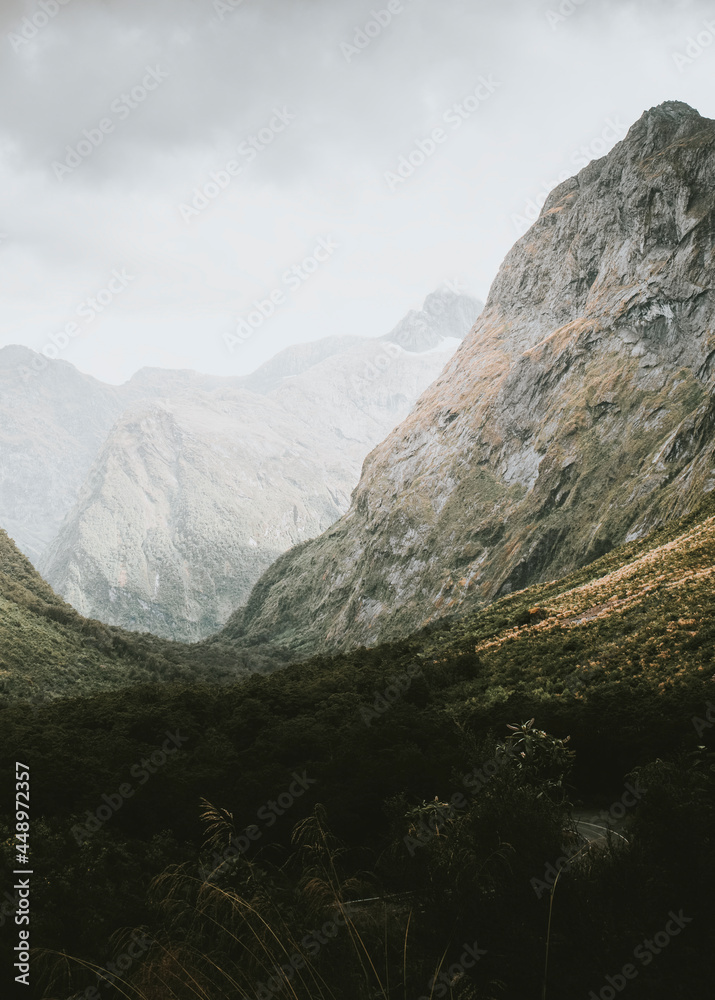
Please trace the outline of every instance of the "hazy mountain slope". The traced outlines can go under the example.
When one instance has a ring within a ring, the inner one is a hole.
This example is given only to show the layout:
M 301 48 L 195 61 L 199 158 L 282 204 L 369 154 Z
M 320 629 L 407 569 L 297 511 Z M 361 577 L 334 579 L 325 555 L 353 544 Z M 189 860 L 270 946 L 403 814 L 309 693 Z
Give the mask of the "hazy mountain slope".
M 477 674 L 470 668 L 471 698 L 484 712 L 519 695 L 570 703 L 589 694 L 624 696 L 642 684 L 644 693 L 667 689 L 671 694 L 696 683 L 713 683 L 715 520 L 715 494 L 711 494 L 692 515 L 669 523 L 645 538 L 619 547 L 591 564 L 557 581 L 526 588 L 475 612 L 448 617 L 383 653 L 384 669 L 398 670 L 398 653 L 408 663 L 420 660 L 451 677 L 454 658 L 477 652 L 481 666 Z M 265 649 L 251 656 L 233 653 L 219 637 L 190 646 L 130 632 L 85 619 L 53 593 L 8 537 L 0 529 L 0 702 L 70 697 L 157 681 L 230 681 L 253 671 L 270 672 L 288 661 L 281 651 Z M 327 690 L 334 693 L 337 684 L 329 658 L 321 661 Z M 349 687 L 360 674 L 351 668 L 345 684 Z M 346 665 L 337 659 L 335 670 Z
M 47 554 L 47 577 L 81 613 L 159 634 L 195 639 L 217 630 L 262 571 L 305 530 L 317 533 L 330 525 L 348 502 L 351 469 L 326 469 L 321 461 L 320 442 L 306 428 L 298 429 L 281 410 L 260 397 L 225 390 L 210 394 L 190 394 L 129 413 L 118 422 L 100 456 L 91 481 Z
M 79 371 L 66 361 L 43 359 L 27 348 L 19 346 L 0 347 L 0 521 L 23 552 L 37 565 L 74 503 L 91 467 L 115 422 L 129 406 L 192 388 L 212 389 L 228 380 L 187 371 L 167 371 L 145 368 L 122 386 L 105 384 Z
M 463 330 L 470 330 L 475 320 L 473 302 L 469 297 L 447 286 L 443 286 L 427 297 L 421 310 L 411 310 L 382 340 L 398 344 L 406 350 L 420 352 L 435 349 L 445 337 L 464 339 Z
M 689 510 L 713 487 L 715 330 L 713 326 L 715 210 L 715 123 L 674 101 L 648 111 L 610 155 L 595 162 L 551 193 L 537 222 L 509 253 L 492 287 L 485 311 L 440 378 L 424 393 L 412 414 L 368 457 L 349 512 L 323 536 L 284 555 L 258 582 L 246 607 L 229 622 L 225 636 L 243 642 L 268 634 L 304 653 L 328 645 L 343 648 L 406 633 L 438 616 L 494 599 L 497 595 L 566 573 L 653 526 Z
M 263 571 L 285 550 L 326 530 L 347 508 L 366 453 L 408 414 L 422 390 L 438 375 L 482 308 L 475 299 L 443 289 L 427 299 L 428 313 L 415 313 L 401 329 L 405 348 L 383 340 L 340 337 L 287 349 L 253 375 L 241 379 L 176 381 L 183 373 L 142 372 L 137 380 L 146 392 L 170 380 L 174 391 L 148 405 L 138 405 L 126 412 L 114 427 L 75 506 L 39 565 L 52 586 L 85 615 L 111 623 L 191 642 L 219 630 L 237 606 L 243 603 Z
M 242 378 L 242 384 L 252 392 L 266 394 L 281 385 L 284 378 L 300 375 L 329 358 L 351 350 L 364 342 L 364 338 L 337 335 L 304 344 L 292 345 L 284 349 L 252 373 Z
M 209 655 L 199 647 L 190 647 L 128 632 L 83 618 L 51 590 L 4 531 L 0 528 L 0 701 L 23 699 L 42 701 L 58 697 L 73 697 L 95 691 L 117 689 L 140 683 L 163 681 L 181 681 L 186 682 L 235 680 L 249 671 L 265 669 L 266 659 L 263 654 L 249 663 L 239 655 L 214 643 Z M 272 666 L 279 666 L 283 662 L 277 652 L 273 654 Z
M 68 363 L 54 360 L 37 372 L 30 367 L 35 354 L 22 346 L 0 348 L 0 520 L 23 552 L 35 561 L 56 533 L 108 432 L 121 411 L 122 403 L 115 389 L 81 373 Z
M 280 386 L 285 378 L 309 372 L 328 358 L 362 351 L 368 343 L 376 346 L 363 361 L 356 359 L 354 376 L 372 380 L 376 370 L 370 365 L 393 359 L 382 348 L 379 340 L 337 335 L 313 343 L 296 345 L 285 349 L 248 376 L 216 377 L 187 370 L 141 369 L 124 386 L 105 385 L 61 360 L 39 359 L 33 351 L 21 346 L 0 347 L 0 521 L 21 549 L 37 566 L 76 500 L 85 479 L 115 423 L 129 408 L 196 390 L 211 392 L 229 387 L 266 395 Z M 444 288 L 428 297 L 423 311 L 412 311 L 385 339 L 402 345 L 406 351 L 422 351 L 442 344 L 447 358 L 447 338 L 463 339 L 482 307 L 468 296 Z M 433 363 L 419 381 L 405 388 L 411 403 L 437 372 L 438 361 Z M 388 425 L 381 434 L 373 429 L 367 439 L 372 446 L 393 426 Z M 358 480 L 355 472 L 350 490 Z

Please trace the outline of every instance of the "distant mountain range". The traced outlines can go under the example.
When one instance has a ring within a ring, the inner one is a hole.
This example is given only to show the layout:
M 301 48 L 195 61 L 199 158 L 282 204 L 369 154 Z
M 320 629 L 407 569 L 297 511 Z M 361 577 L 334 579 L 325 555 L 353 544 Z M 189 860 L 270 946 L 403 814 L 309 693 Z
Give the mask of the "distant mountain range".
M 104 386 L 58 361 L 25 381 L 16 374 L 28 353 L 17 347 L 0 351 L 0 519 L 56 589 L 85 616 L 186 641 L 210 636 L 217 649 L 288 649 L 293 658 L 400 638 L 444 618 L 472 611 L 515 591 L 560 578 L 696 509 L 715 488 L 715 124 L 683 103 L 668 102 L 646 112 L 614 150 L 553 190 L 533 228 L 509 252 L 485 304 L 443 288 L 380 340 L 336 337 L 286 350 L 252 375 L 237 380 L 145 369 L 122 387 Z
M 285 955 L 302 956 L 293 996 L 415 996 L 444 980 L 455 997 L 584 997 L 604 982 L 625 984 L 629 949 L 686 931 L 665 957 L 640 970 L 632 997 L 706 997 L 711 991 L 715 727 L 715 124 L 682 103 L 670 102 L 646 112 L 614 150 L 553 191 L 538 220 L 507 256 L 482 313 L 476 301 L 443 289 L 383 339 L 333 338 L 290 349 L 243 379 L 144 369 L 123 387 L 105 386 L 59 361 L 24 379 L 34 357 L 21 347 L 0 350 L 0 519 L 81 613 L 60 597 L 0 528 L 0 772 L 32 780 L 33 935 L 38 994 L 78 998 L 91 982 L 121 985 L 124 996 L 229 996 L 280 992 Z M 13 797 L 1 821 L 7 863 L 29 859 Z M 328 919 L 339 941 L 309 956 L 304 932 Z M 126 943 L 145 940 L 139 963 L 126 965 Z M 16 926 L 2 917 L 9 948 L 18 948 Z M 179 643 L 137 628 L 196 640 Z M 485 959 L 465 972 L 465 954 Z
M 288 660 L 276 647 L 265 651 L 254 648 L 248 657 L 230 647 L 213 641 L 210 648 L 173 642 L 147 634 L 137 634 L 85 618 L 58 596 L 41 577 L 4 531 L 0 529 L 0 703 L 17 700 L 39 702 L 61 697 L 70 698 L 152 682 L 181 683 L 236 681 L 250 674 L 273 671 Z
M 272 564 L 221 636 L 239 645 L 271 638 L 300 655 L 372 644 L 409 633 L 441 617 L 467 611 L 529 585 L 558 578 L 675 517 L 689 513 L 715 485 L 715 124 L 681 102 L 668 102 L 645 113 L 619 145 L 553 190 L 535 224 L 506 256 L 475 328 L 413 411 L 368 458 L 348 512 L 321 537 L 293 549 Z
M 712 641 L 714 629 L 715 492 L 711 491 L 691 514 L 665 525 L 646 537 L 624 545 L 566 577 L 505 596 L 486 608 L 437 620 L 405 641 L 370 652 L 389 675 L 396 659 L 432 664 L 437 675 L 446 661 L 444 684 L 455 683 L 453 657 L 474 665 L 475 650 L 482 665 L 478 678 L 481 710 L 494 701 L 506 704 L 516 692 L 539 690 L 543 705 L 569 703 L 588 694 L 647 698 L 664 688 L 712 686 Z M 270 673 L 298 658 L 296 653 L 266 644 L 237 649 L 228 629 L 204 642 L 188 645 L 126 631 L 84 618 L 57 596 L 7 536 L 0 529 L 0 707 L 19 700 L 36 702 L 89 695 L 153 682 L 218 683 L 246 680 L 249 674 Z M 347 686 L 361 683 L 353 663 L 368 655 L 364 648 L 345 657 L 325 655 L 315 665 L 323 698 L 332 698 L 335 687 L 332 671 L 340 672 Z M 181 687 L 171 697 L 180 698 Z
M 286 349 L 248 377 L 220 378 L 184 371 L 142 370 L 122 387 L 103 384 L 61 361 L 48 362 L 39 372 L 31 371 L 32 352 L 18 346 L 0 349 L 0 522 L 57 591 L 84 615 L 110 624 L 192 642 L 217 631 L 244 600 L 263 571 L 285 550 L 321 533 L 347 510 L 365 455 L 408 414 L 421 392 L 434 380 L 482 311 L 481 302 L 445 287 L 427 297 L 423 309 L 409 313 L 391 333 L 381 338 L 335 337 Z

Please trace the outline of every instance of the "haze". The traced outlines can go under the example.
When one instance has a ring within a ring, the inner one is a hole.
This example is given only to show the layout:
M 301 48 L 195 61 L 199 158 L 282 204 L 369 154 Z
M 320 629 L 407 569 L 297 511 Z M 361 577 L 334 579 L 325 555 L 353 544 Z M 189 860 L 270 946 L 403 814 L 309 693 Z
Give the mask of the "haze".
M 485 299 L 498 265 L 552 185 L 614 145 L 645 109 L 666 100 L 683 100 L 715 118 L 712 80 L 715 28 L 713 5 L 690 0 L 671 2 L 399 0 L 135 0 L 46 0 L 3 4 L 0 123 L 2 310 L 0 345 L 18 343 L 59 357 L 106 381 L 121 383 L 143 365 L 186 368 L 217 374 L 245 374 L 287 345 L 338 333 L 380 336 L 444 280 Z

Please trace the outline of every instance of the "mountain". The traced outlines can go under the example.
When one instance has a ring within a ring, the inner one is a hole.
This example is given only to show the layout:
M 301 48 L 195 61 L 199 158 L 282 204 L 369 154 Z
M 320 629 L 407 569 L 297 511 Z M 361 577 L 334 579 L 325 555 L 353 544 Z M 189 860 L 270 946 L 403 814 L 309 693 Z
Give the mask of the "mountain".
M 368 457 L 348 512 L 321 537 L 295 548 L 275 562 L 256 585 L 247 604 L 233 616 L 221 638 L 244 644 L 270 637 L 303 655 L 323 647 L 347 648 L 404 635 L 444 615 L 468 611 L 528 585 L 557 578 L 693 509 L 715 486 L 714 316 L 715 124 L 681 102 L 668 102 L 645 113 L 619 145 L 553 190 L 533 228 L 517 242 L 501 266 L 477 325 L 409 416 Z
M 421 310 L 410 310 L 391 332 L 383 336 L 381 340 L 397 344 L 407 351 L 418 353 L 438 349 L 446 338 L 462 341 L 464 337 L 464 330 L 470 330 L 475 321 L 474 300 L 450 288 L 444 286 L 426 297 Z
M 223 682 L 280 666 L 284 662 L 279 651 L 273 649 L 250 660 L 228 648 L 213 644 L 210 651 L 197 646 L 184 646 L 147 635 L 139 635 L 84 618 L 58 596 L 41 577 L 4 530 L 0 529 L 0 705 L 21 699 L 38 703 L 61 697 L 73 697 L 153 682 Z
M 141 371 L 115 395 L 129 401 L 106 436 L 65 520 L 36 563 L 53 588 L 84 615 L 112 624 L 179 640 L 197 641 L 220 629 L 269 565 L 285 550 L 323 532 L 347 510 L 365 455 L 408 414 L 421 392 L 438 375 L 481 311 L 481 302 L 443 287 L 384 338 L 335 337 L 286 349 L 250 376 L 223 379 L 189 372 Z
M 192 386 L 213 387 L 222 380 L 189 372 L 175 372 L 145 369 L 123 386 L 108 385 L 80 372 L 66 361 L 46 359 L 25 347 L 15 345 L 0 348 L 0 520 L 23 553 L 36 565 L 57 533 L 63 520 L 76 501 L 79 491 L 112 427 L 127 408 Z
M 123 408 L 116 389 L 79 372 L 67 362 L 54 361 L 35 371 L 31 363 L 37 356 L 26 347 L 12 346 L 0 349 L 0 520 L 25 554 L 35 562 L 55 535 L 72 504 L 103 441 Z
M 34 705 L 1 703 L 0 771 L 12 773 L 18 754 L 33 767 L 34 859 L 42 858 L 42 879 L 35 879 L 34 940 L 58 962 L 36 968 L 52 980 L 52 997 L 86 997 L 97 968 L 116 969 L 132 927 L 158 945 L 122 976 L 126 996 L 166 997 L 167 970 L 188 998 L 199 981 L 205 997 L 220 998 L 267 995 L 279 978 L 265 986 L 266 948 L 273 968 L 300 949 L 306 931 L 345 908 L 361 937 L 355 964 L 335 940 L 336 956 L 296 984 L 295 997 L 388 997 L 380 981 L 363 990 L 364 954 L 378 954 L 396 983 L 423 953 L 430 959 L 408 981 L 407 997 L 429 994 L 436 971 L 478 934 L 489 964 L 477 992 L 460 990 L 461 997 L 543 997 L 543 952 L 550 905 L 554 905 L 556 950 L 548 997 L 585 998 L 607 969 L 618 970 L 628 953 L 673 906 L 692 922 L 673 952 L 679 964 L 656 967 L 634 999 L 711 996 L 713 966 L 697 958 L 712 955 L 715 801 L 713 687 L 715 492 L 695 514 L 621 547 L 566 578 L 506 596 L 482 610 L 438 622 L 404 641 L 320 657 L 230 685 L 158 684 Z M 14 800 L 7 796 L 0 820 L 6 829 L 15 823 Z M 93 967 L 85 980 L 67 960 L 74 954 Z M 315 899 L 315 871 L 331 894 Z M 17 928 L 8 920 L 4 931 L 10 947 Z M 253 939 L 259 950 L 237 969 Z M 313 868 L 305 885 L 306 857 Z

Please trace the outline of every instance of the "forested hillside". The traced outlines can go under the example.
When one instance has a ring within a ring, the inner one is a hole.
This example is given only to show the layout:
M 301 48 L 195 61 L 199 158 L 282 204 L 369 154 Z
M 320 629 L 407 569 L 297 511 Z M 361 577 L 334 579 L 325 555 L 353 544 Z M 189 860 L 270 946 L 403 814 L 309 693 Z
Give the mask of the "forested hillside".
M 444 995 L 428 985 L 446 969 L 456 998 L 537 996 L 542 985 L 551 891 L 559 871 L 550 936 L 550 997 L 567 999 L 601 989 L 609 956 L 623 953 L 622 965 L 678 912 L 690 922 L 661 959 L 639 969 L 628 995 L 638 998 L 704 996 L 712 972 L 707 961 L 713 876 L 715 669 L 713 661 L 715 502 L 711 497 L 691 516 L 613 552 L 570 577 L 510 596 L 475 614 L 438 623 L 403 642 L 319 658 L 230 686 L 148 685 L 43 704 L 3 705 L 1 773 L 10 774 L 18 752 L 31 764 L 33 796 L 37 968 L 42 969 L 38 996 L 67 998 L 99 981 L 90 967 L 97 962 L 112 974 L 134 927 L 145 946 L 122 979 L 102 994 L 139 1000 L 268 996 L 357 998 Z M 330 948 L 310 945 L 312 931 L 336 919 L 347 929 Z M 457 968 L 466 945 L 485 951 L 474 967 Z M 306 962 L 286 984 L 285 952 Z M 577 823 L 586 814 L 599 817 L 592 840 Z M 82 921 L 69 921 L 80 885 Z M 81 769 L 71 765 L 78 744 L 84 749 Z M 5 816 L 5 864 L 12 864 Z
M 152 635 L 132 633 L 84 618 L 52 591 L 4 531 L 0 530 L 0 699 L 4 702 L 27 698 L 36 703 L 58 697 L 75 697 L 99 691 L 116 689 L 139 683 L 163 681 L 232 681 L 254 670 L 272 669 L 286 661 L 274 650 L 266 658 L 257 647 L 249 656 L 216 644 L 207 658 L 202 646 L 189 646 L 160 639 Z

